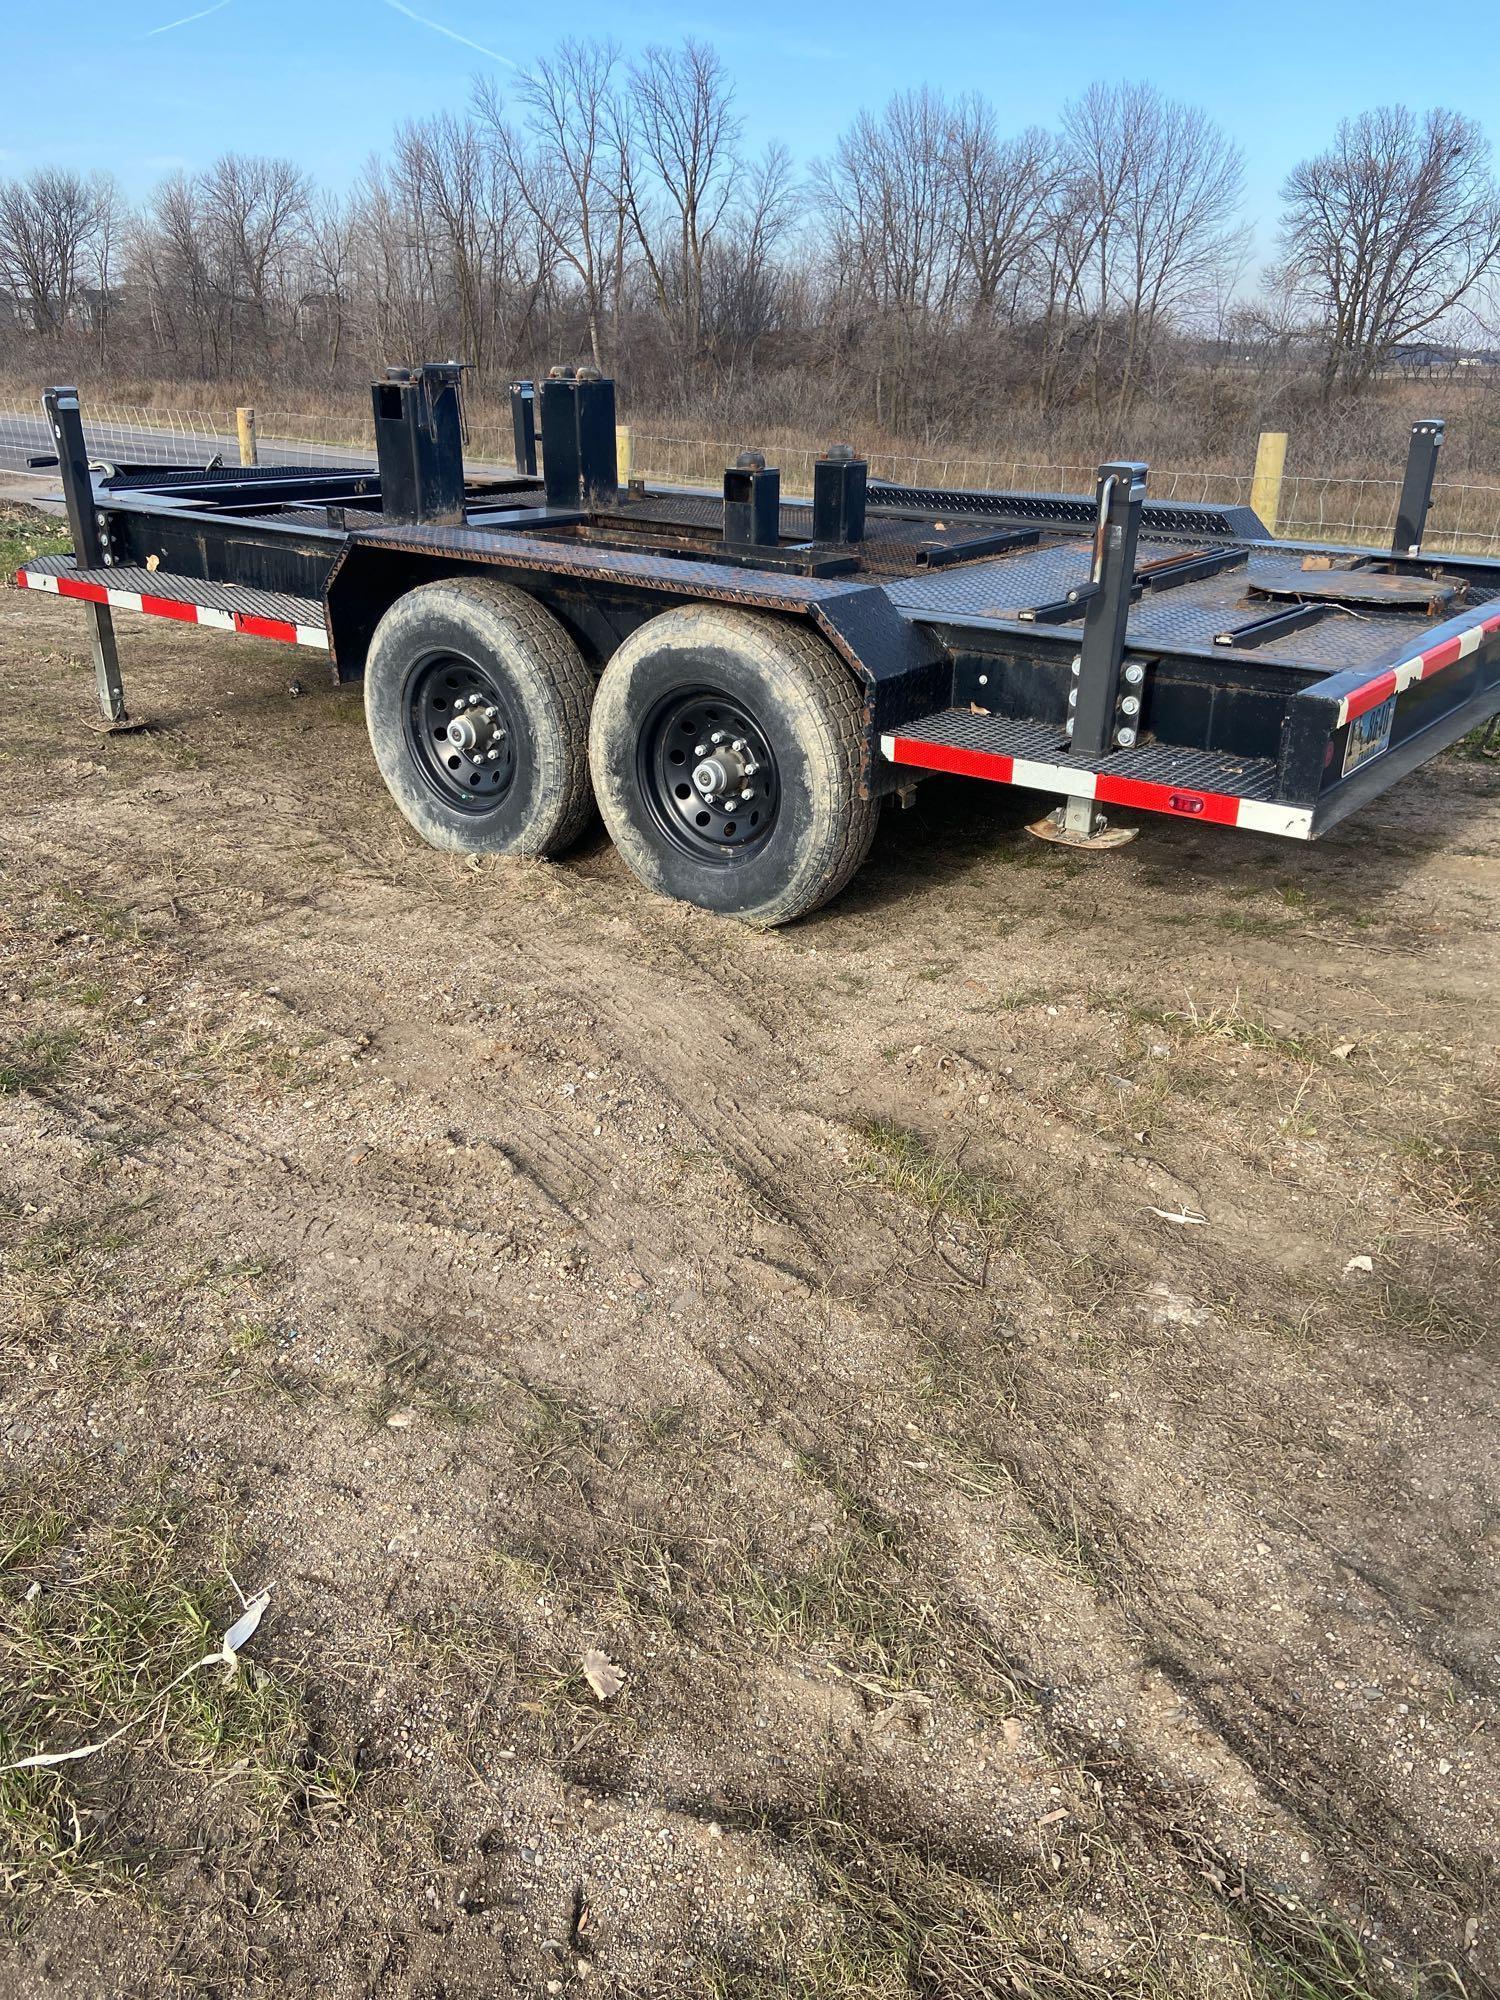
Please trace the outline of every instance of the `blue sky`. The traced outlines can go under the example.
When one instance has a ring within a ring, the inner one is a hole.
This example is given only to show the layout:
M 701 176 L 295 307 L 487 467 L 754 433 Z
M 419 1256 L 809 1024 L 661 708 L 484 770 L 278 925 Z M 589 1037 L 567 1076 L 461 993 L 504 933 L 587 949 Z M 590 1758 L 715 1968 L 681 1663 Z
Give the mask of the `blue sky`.
M 753 142 L 781 138 L 801 161 L 815 157 L 856 110 L 913 83 L 986 92 L 1007 124 L 1050 123 L 1069 96 L 1094 78 L 1146 80 L 1203 106 L 1232 132 L 1247 153 L 1249 214 L 1263 249 L 1274 235 L 1278 185 L 1290 164 L 1325 140 L 1340 115 L 1386 101 L 1478 111 L 1500 101 L 1500 37 L 1475 33 L 1480 13 L 1453 0 L 1240 4 L 1209 0 L 1022 5 L 1006 0 L 761 0 L 624 6 L 581 0 L 554 9 L 496 0 L 228 0 L 201 10 L 204 0 L 90 0 L 52 10 L 18 1 L 5 35 L 9 84 L 0 118 L 0 173 L 47 161 L 112 169 L 134 196 L 171 168 L 200 166 L 225 149 L 286 153 L 326 181 L 344 186 L 400 119 L 462 104 L 475 69 L 493 71 L 500 85 L 567 31 L 635 44 L 694 36 L 714 41 L 738 82 L 739 106 Z

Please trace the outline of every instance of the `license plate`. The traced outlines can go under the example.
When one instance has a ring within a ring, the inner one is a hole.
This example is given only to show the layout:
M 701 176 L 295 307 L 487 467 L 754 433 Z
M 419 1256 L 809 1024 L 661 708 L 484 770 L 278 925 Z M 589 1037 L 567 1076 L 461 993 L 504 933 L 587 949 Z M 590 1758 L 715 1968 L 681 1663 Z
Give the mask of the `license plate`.
M 1342 769 L 1345 777 L 1361 765 L 1386 751 L 1389 746 L 1397 698 L 1393 695 L 1384 702 L 1354 720 L 1349 729 Z

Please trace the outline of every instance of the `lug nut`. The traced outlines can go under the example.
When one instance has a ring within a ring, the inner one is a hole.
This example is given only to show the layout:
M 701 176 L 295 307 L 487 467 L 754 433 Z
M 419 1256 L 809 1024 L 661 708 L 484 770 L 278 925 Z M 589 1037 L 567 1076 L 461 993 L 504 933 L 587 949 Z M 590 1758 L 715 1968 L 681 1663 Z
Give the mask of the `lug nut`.
M 715 745 L 722 744 L 726 739 L 726 732 L 719 730 L 713 732 L 710 740 Z
M 498 709 L 493 706 L 489 706 L 484 711 L 487 719 L 493 722 L 498 720 Z
M 696 744 L 694 755 L 700 758 L 705 757 L 708 751 L 708 745 L 707 742 Z
M 747 802 L 753 799 L 754 795 L 753 788 L 746 786 L 743 787 L 740 795 L 742 800 Z

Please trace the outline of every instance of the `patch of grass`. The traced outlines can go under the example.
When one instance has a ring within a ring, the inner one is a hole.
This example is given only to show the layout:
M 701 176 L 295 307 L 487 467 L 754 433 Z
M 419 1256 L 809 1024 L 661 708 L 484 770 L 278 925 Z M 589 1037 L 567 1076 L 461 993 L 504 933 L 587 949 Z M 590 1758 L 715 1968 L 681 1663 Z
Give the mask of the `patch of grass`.
M 243 1395 L 267 1399 L 279 1397 L 297 1405 L 305 1404 L 316 1394 L 313 1379 L 287 1365 L 291 1354 L 275 1327 L 259 1319 L 238 1322 L 214 1362 L 218 1383 L 216 1394 L 222 1396 Z
M 0 1056 L 0 1096 L 39 1091 L 63 1078 L 71 1067 L 81 1037 L 77 1030 L 36 1029 L 27 1034 L 7 1053 Z
M 29 1589 L 0 1608 L 0 1681 L 8 1691 L 0 1726 L 0 1763 L 100 1741 L 127 1723 L 126 1734 L 92 1758 L 52 1769 L 13 1771 L 0 1776 L 0 1877 L 6 1926 L 18 1932 L 54 1893 L 89 1895 L 123 1891 L 139 1874 L 110 1849 L 89 1801 L 102 1781 L 118 1804 L 120 1786 L 145 1782 L 142 1803 L 149 1812 L 150 1764 L 163 1757 L 178 1766 L 230 1774 L 262 1816 L 310 1819 L 343 1807 L 354 1786 L 352 1767 L 317 1753 L 302 1699 L 286 1682 L 244 1658 L 232 1674 L 216 1666 L 177 1678 L 216 1646 L 240 1607 L 226 1585 L 210 1586 L 195 1575 L 180 1545 L 178 1525 L 165 1508 L 147 1508 L 97 1529 L 66 1520 L 54 1505 L 19 1499 L 0 1509 L 0 1544 L 13 1552 L 12 1570 L 34 1571 Z
M 378 1384 L 366 1401 L 366 1413 L 372 1425 L 385 1425 L 397 1411 L 412 1410 L 449 1425 L 466 1426 L 481 1421 L 486 1408 L 451 1371 L 448 1359 L 433 1340 L 424 1335 L 384 1336 L 376 1345 L 371 1356 L 379 1372 Z
M 1453 747 L 1452 754 L 1459 758 L 1472 760 L 1500 758 L 1500 715 L 1466 733 Z
M 15 570 L 40 557 L 67 552 L 73 546 L 66 523 L 27 507 L 11 502 L 0 502 L 0 587 L 9 587 Z
M 1110 1967 L 1107 1982 L 1084 1973 L 1075 1964 L 1055 1924 L 1027 1922 L 1028 1885 L 980 1879 L 913 1840 L 880 1839 L 847 1811 L 825 1803 L 820 1812 L 779 1831 L 779 1845 L 810 1874 L 818 1907 L 795 1925 L 782 1924 L 772 1942 L 773 1970 L 733 1967 L 722 1961 L 707 1970 L 708 1991 L 722 2000 L 916 2000 L 996 2000 L 1011 1994 L 1047 1996 L 1047 2000 L 1097 2000 L 1143 1994 L 1148 1989 L 1129 1966 Z
M 832 1651 L 848 1666 L 897 1690 L 922 1685 L 937 1649 L 935 1606 L 911 1587 L 904 1570 L 886 1560 L 860 1535 L 831 1538 L 804 1569 L 787 1569 L 745 1560 L 726 1585 L 726 1601 L 735 1624 L 750 1624 L 778 1649 Z
M 568 1482 L 580 1486 L 589 1469 L 607 1466 L 608 1431 L 601 1422 L 578 1405 L 544 1387 L 521 1384 L 530 1406 L 530 1416 L 517 1438 L 517 1452 L 530 1479 L 544 1483 Z
M 1279 1029 L 1244 1011 L 1237 994 L 1229 1003 L 1201 1012 L 1190 998 L 1187 1010 L 1172 1011 L 1163 1017 L 1164 1023 L 1187 1035 L 1230 1042 L 1249 1049 L 1273 1053 L 1298 1062 L 1321 1061 L 1327 1050 L 1319 1038 Z
M 1026 1203 L 1015 1188 L 993 1176 L 965 1169 L 958 1158 L 942 1160 L 917 1133 L 888 1120 L 866 1120 L 854 1127 L 861 1151 L 856 1164 L 867 1179 L 932 1211 L 973 1225 L 988 1234 L 1013 1233 L 1026 1215 Z
M 309 1059 L 319 1046 L 315 1041 L 294 1045 L 283 1042 L 268 1030 L 255 1029 L 229 1033 L 207 1034 L 198 1038 L 182 1059 L 181 1074 L 195 1082 L 206 1083 L 246 1080 L 276 1086 L 287 1091 L 306 1087 L 314 1078 Z
M 1398 1140 L 1403 1189 L 1428 1211 L 1447 1214 L 1467 1226 L 1500 1221 L 1500 1137 L 1494 1129 L 1475 1129 L 1438 1140 L 1419 1133 L 1405 1135 Z

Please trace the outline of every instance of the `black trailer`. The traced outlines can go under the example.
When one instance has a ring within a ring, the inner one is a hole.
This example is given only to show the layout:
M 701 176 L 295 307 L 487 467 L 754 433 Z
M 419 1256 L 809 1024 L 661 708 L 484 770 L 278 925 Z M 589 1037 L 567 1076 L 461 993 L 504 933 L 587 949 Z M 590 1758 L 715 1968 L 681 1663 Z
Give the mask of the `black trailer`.
M 1150 501 L 1144 464 L 1106 464 L 1091 497 L 915 489 L 874 481 L 851 448 L 836 445 L 817 461 L 811 502 L 783 499 L 776 470 L 746 451 L 712 494 L 617 479 L 614 384 L 585 369 L 514 387 L 515 473 L 465 477 L 458 365 L 392 371 L 372 386 L 378 463 L 368 469 L 90 465 L 76 390 L 46 394 L 75 552 L 26 564 L 17 583 L 85 601 L 105 721 L 128 723 L 111 613 L 127 609 L 327 651 L 339 681 L 362 679 L 371 746 L 397 806 L 434 847 L 477 853 L 560 854 L 598 810 L 629 868 L 658 892 L 766 925 L 799 917 L 839 891 L 866 855 L 882 800 L 939 771 L 1033 788 L 1062 801 L 1038 830 L 1083 847 L 1107 843 L 1106 805 L 1294 838 L 1313 838 L 1500 708 L 1500 562 L 1427 553 L 1421 545 L 1442 425 L 1415 426 L 1392 552 L 1274 540 L 1249 509 Z

